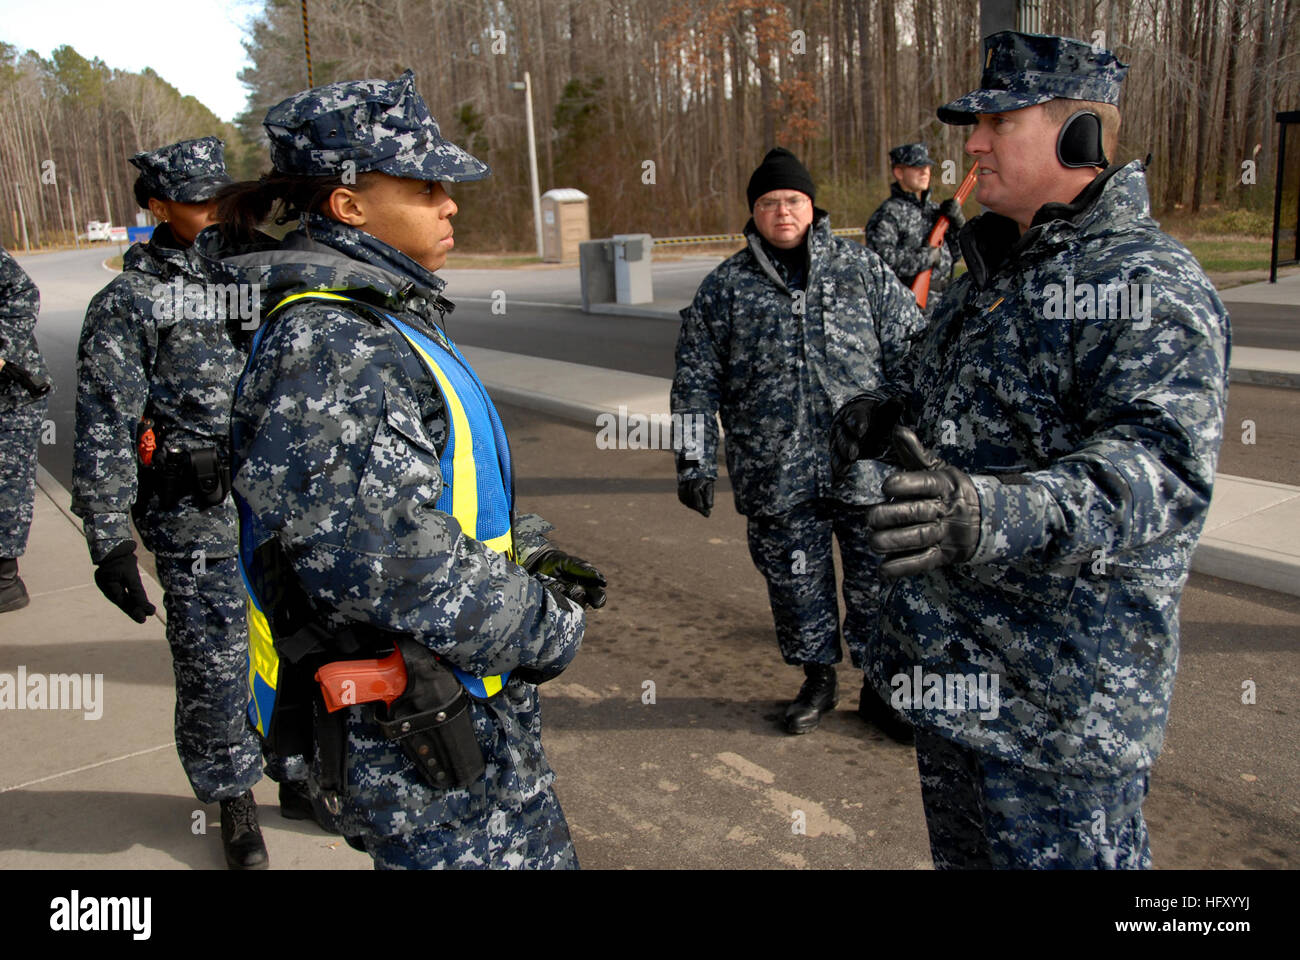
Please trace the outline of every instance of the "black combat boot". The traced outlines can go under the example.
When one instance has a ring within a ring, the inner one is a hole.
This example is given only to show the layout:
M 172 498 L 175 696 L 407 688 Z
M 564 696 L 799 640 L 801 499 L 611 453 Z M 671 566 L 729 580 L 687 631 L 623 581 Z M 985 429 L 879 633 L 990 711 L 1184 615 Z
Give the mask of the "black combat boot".
M 914 733 L 911 723 L 887 702 L 881 698 L 869 680 L 864 680 L 858 710 L 859 716 L 866 722 L 873 725 L 890 738 L 900 743 L 911 745 L 914 741 Z
M 286 819 L 293 820 L 304 820 L 313 818 L 314 813 L 306 783 L 302 781 L 281 781 L 278 786 L 278 794 L 281 816 Z
M 331 834 L 339 834 L 339 830 L 329 814 L 318 800 L 313 800 L 306 781 L 281 781 L 279 785 L 279 799 L 281 816 L 290 820 L 312 820 L 324 831 Z
M 228 867 L 233 870 L 264 869 L 268 866 L 268 856 L 258 822 L 256 804 L 251 792 L 247 791 L 239 796 L 220 801 L 222 842 Z
M 838 702 L 837 695 L 837 679 L 834 665 L 804 663 L 806 679 L 795 701 L 790 704 L 785 713 L 785 730 L 791 734 L 803 734 L 813 731 L 818 725 L 822 715 L 834 708 Z
M 28 605 L 30 599 L 22 580 L 18 575 L 18 566 L 15 558 L 0 558 L 0 613 L 20 609 Z

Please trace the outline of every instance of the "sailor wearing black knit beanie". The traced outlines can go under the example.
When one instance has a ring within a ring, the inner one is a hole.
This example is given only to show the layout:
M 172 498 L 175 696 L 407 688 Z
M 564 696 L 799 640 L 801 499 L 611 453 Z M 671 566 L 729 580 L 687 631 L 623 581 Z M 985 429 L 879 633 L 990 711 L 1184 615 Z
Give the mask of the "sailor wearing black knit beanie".
M 785 663 L 803 668 L 805 683 L 782 717 L 787 733 L 808 734 L 838 701 L 836 665 L 842 658 L 832 539 L 840 541 L 844 588 L 844 638 L 854 666 L 861 670 L 874 637 L 883 590 L 859 508 L 878 501 L 884 466 L 860 460 L 849 473 L 833 474 L 829 453 L 830 419 L 845 399 L 878 389 L 892 378 L 925 326 L 912 295 L 875 254 L 855 242 L 832 235 L 828 214 L 813 205 L 816 189 L 810 172 L 789 150 L 770 149 L 749 180 L 746 195 L 752 217 L 744 230 L 749 244 L 706 277 L 683 316 L 671 402 L 672 413 L 704 428 L 678 455 L 678 499 L 707 518 L 712 510 L 718 451 L 717 415 L 727 433 L 725 453 L 737 510 L 747 517 L 750 555 L 767 582 L 779 648 Z M 910 738 L 910 727 L 867 685 L 859 708 L 864 718 L 898 739 Z

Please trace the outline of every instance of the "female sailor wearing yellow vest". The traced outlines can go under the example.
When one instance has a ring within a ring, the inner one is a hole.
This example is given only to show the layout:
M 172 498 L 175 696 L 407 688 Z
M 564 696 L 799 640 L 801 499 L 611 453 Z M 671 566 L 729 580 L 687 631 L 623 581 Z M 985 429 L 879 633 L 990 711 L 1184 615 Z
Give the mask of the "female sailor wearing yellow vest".
M 223 199 L 224 227 L 203 232 L 197 247 L 215 281 L 257 285 L 263 310 L 232 413 L 234 486 L 241 519 L 241 562 L 250 598 L 250 716 L 271 745 L 315 755 L 310 788 L 356 847 L 364 846 L 379 868 L 578 866 L 541 742 L 536 683 L 559 674 L 575 656 L 584 631 L 583 607 L 604 605 L 604 580 L 595 568 L 548 545 L 539 517 L 515 517 L 509 445 L 491 399 L 437 322 L 452 308 L 436 276 L 453 244 L 450 219 L 458 210 L 441 184 L 486 177 L 487 166 L 442 138 L 408 72 L 396 81 L 347 81 L 305 91 L 272 108 L 266 119 L 274 170 L 257 183 L 237 185 Z M 277 202 L 281 221 L 301 216 L 300 227 L 276 247 L 246 241 Z

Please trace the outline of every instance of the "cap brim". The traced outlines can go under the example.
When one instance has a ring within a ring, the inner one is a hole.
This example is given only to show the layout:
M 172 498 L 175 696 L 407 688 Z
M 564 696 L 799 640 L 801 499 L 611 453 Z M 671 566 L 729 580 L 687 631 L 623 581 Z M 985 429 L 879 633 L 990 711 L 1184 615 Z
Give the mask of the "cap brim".
M 225 187 L 234 182 L 228 177 L 215 177 L 188 181 L 175 189 L 167 199 L 173 202 L 188 203 L 198 203 L 205 202 L 213 198 Z
M 1052 99 L 1054 94 L 1035 93 L 1030 94 L 994 89 L 978 89 L 967 94 L 938 108 L 937 115 L 941 122 L 951 125 L 974 125 L 977 121 L 977 114 L 987 114 L 1007 112 L 1025 108 Z
M 447 182 L 471 182 L 487 178 L 491 172 L 487 164 L 479 160 L 460 147 L 449 141 L 445 140 L 429 149 L 419 149 L 403 152 L 378 165 L 374 169 L 394 176 L 421 180 Z

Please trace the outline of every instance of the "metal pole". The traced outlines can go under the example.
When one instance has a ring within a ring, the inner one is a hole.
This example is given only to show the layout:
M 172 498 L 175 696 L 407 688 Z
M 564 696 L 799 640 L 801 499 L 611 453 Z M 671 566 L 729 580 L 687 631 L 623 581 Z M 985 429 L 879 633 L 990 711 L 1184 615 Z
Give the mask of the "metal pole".
M 1276 283 L 1277 272 L 1282 186 L 1283 166 L 1285 162 L 1286 140 L 1286 123 L 1281 122 L 1277 167 L 1275 171 L 1275 194 L 1269 282 Z M 1300 224 L 1297 224 L 1297 243 L 1300 244 Z
M 77 222 L 73 200 L 72 188 L 69 184 L 68 191 L 69 208 L 71 218 L 74 241 L 75 248 L 79 250 L 79 242 L 77 226 Z
M 530 164 L 530 168 L 537 255 L 539 259 L 543 257 L 543 243 L 539 185 L 535 137 L 530 73 L 526 71 L 524 79 L 526 98 L 526 116 Z
M 1297 183 L 1297 200 L 1295 240 L 1293 255 L 1293 259 L 1300 260 L 1300 183 Z M 1284 140 L 1279 152 L 1277 158 L 1280 173 L 1285 154 L 1284 145 Z M 1285 139 L 1285 131 L 1288 125 L 1282 123 L 1281 128 L 1282 133 L 1281 136 Z
M 30 246 L 27 226 L 22 202 L 20 184 L 15 183 L 15 190 L 17 199 L 18 213 L 21 224 L 23 243 L 25 251 L 30 252 Z

